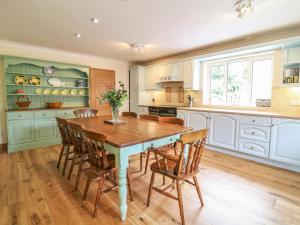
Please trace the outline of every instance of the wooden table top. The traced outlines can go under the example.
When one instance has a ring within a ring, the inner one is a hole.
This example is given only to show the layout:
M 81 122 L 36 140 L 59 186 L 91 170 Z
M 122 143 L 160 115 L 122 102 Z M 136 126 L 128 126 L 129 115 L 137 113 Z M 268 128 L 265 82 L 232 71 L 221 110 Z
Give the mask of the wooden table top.
M 120 117 L 123 121 L 127 122 L 125 124 L 115 125 L 104 123 L 104 120 L 111 119 L 111 116 L 100 116 L 92 118 L 80 118 L 68 119 L 74 123 L 79 124 L 85 129 L 102 133 L 108 137 L 106 142 L 116 147 L 120 148 L 137 144 L 170 136 L 187 132 L 193 129 L 190 127 L 182 126 L 178 125 L 146 120 L 130 117 Z

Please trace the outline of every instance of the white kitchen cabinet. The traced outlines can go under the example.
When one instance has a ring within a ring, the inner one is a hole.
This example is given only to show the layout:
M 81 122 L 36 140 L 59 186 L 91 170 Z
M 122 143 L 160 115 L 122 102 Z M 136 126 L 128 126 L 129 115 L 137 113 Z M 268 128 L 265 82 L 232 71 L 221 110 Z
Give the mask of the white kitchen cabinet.
M 238 145 L 239 123 L 239 116 L 237 115 L 213 113 L 210 113 L 210 125 L 209 140 L 209 144 L 215 146 L 233 150 L 238 150 Z
M 267 142 L 255 141 L 247 139 L 240 138 L 239 141 L 239 151 L 245 153 L 256 156 L 267 158 L 269 153 L 269 143 Z
M 177 110 L 177 117 L 183 119 L 185 123 L 185 126 L 188 126 L 187 113 L 187 111 L 183 110 Z
M 300 63 L 300 46 L 298 45 L 299 46 L 294 46 L 286 47 L 284 50 L 284 63 L 288 64 L 293 63 Z
M 129 70 L 130 74 L 130 89 L 133 90 L 137 90 L 138 88 L 139 71 L 138 67 L 134 67 L 136 68 L 132 68 Z
M 146 106 L 138 106 L 138 115 L 143 115 L 148 114 L 148 107 Z
M 270 154 L 269 158 L 273 160 L 282 162 L 295 165 L 300 166 L 300 120 L 273 118 L 272 121 L 272 130 L 271 141 Z
M 200 64 L 198 61 L 194 60 L 183 61 L 183 68 L 182 66 L 183 71 L 182 72 L 183 76 L 184 88 L 187 89 L 195 90 L 199 90 L 201 89 L 200 78 L 201 74 L 200 73 Z
M 250 139 L 256 141 L 270 142 L 271 129 L 270 127 L 258 126 L 244 124 L 240 124 L 240 136 L 241 138 Z
M 199 130 L 208 128 L 208 123 L 209 113 L 204 112 L 188 111 L 187 112 L 187 120 L 188 126 L 192 127 L 194 131 L 195 130 Z
M 145 90 L 153 90 L 157 89 L 157 82 L 159 81 L 160 77 L 160 70 L 161 68 L 153 66 L 151 67 L 149 67 L 145 68 L 144 79 L 144 86 Z

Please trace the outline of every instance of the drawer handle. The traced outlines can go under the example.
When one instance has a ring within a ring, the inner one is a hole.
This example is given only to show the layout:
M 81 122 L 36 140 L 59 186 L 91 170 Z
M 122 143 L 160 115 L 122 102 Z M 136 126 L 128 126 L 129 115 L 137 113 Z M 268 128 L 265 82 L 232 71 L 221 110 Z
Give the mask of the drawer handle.
M 20 118 L 23 116 L 19 115 L 17 116 Z
M 154 146 L 154 144 L 152 142 L 150 146 L 152 149 Z
M 254 147 L 252 146 L 249 148 L 252 150 L 254 150 Z
M 68 115 L 67 114 L 65 111 L 64 115 Z
M 253 123 L 257 121 L 253 119 L 252 121 Z
M 255 135 L 253 134 L 255 134 L 254 130 L 251 134 Z
M 43 116 L 46 116 L 45 112 L 44 114 L 43 112 Z

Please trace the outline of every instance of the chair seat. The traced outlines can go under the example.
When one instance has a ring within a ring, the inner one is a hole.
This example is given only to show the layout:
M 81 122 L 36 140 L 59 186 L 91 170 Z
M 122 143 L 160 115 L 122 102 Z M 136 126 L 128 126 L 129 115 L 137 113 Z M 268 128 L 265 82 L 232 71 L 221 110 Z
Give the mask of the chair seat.
M 151 171 L 155 172 L 168 177 L 175 180 L 186 180 L 195 176 L 196 174 L 195 172 L 186 174 L 182 172 L 180 174 L 176 175 L 175 176 L 174 172 L 176 165 L 176 163 L 179 158 L 179 156 L 174 155 L 170 156 L 172 157 L 174 161 L 170 160 L 168 160 L 167 159 L 166 164 L 163 159 L 158 160 L 160 166 L 158 166 L 157 162 L 152 163 L 150 166 Z

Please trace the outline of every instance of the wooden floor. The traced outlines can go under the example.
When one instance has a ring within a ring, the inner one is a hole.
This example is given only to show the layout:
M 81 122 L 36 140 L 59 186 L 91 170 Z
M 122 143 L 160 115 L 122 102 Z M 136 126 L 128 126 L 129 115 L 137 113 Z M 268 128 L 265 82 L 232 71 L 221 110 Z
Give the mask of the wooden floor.
M 81 181 L 80 192 L 73 192 L 74 175 L 70 181 L 61 176 L 61 171 L 57 172 L 56 165 L 59 146 L 21 152 L 12 154 L 0 153 L 0 225 L 39 225 L 46 224 L 69 225 L 88 225 L 93 224 L 102 225 L 121 224 L 179 224 L 180 219 L 177 202 L 154 192 L 152 198 L 152 203 L 148 209 L 145 204 L 150 177 L 150 171 L 145 177 L 139 173 L 133 174 L 134 202 L 128 202 L 127 222 L 123 223 L 119 220 L 118 201 L 118 196 L 116 192 L 111 192 L 103 195 L 97 218 L 93 218 L 91 214 L 95 195 L 95 184 L 92 188 L 86 201 L 82 202 L 82 197 L 84 177 Z M 262 224 L 271 225 L 300 224 L 300 174 L 295 173 L 258 164 L 218 153 L 206 151 L 203 158 L 202 168 L 198 178 L 201 185 L 202 191 L 206 205 L 201 209 L 197 193 L 190 184 L 183 184 L 184 207 L 187 224 L 208 225 L 233 225 L 238 224 L 253 225 Z M 138 157 L 131 161 L 130 167 L 133 171 L 138 169 Z M 156 179 L 157 185 L 161 184 L 162 179 Z

